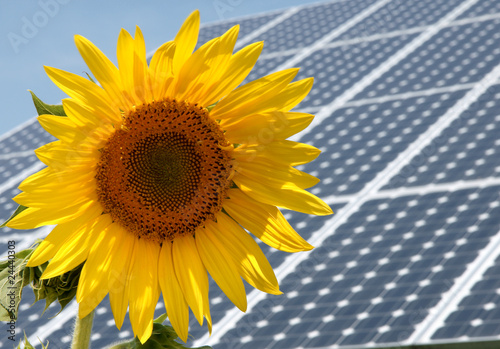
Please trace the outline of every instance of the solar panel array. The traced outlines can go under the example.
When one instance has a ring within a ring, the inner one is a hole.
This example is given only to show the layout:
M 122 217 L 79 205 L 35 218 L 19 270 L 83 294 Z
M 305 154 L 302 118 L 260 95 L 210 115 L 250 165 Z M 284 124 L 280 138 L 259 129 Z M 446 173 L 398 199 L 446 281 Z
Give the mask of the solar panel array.
M 297 230 L 317 248 L 308 253 L 286 254 L 261 245 L 276 271 L 284 296 L 268 295 L 248 288 L 249 310 L 243 314 L 231 304 L 214 283 L 209 284 L 214 333 L 209 339 L 206 327 L 200 328 L 194 318 L 190 329 L 196 345 L 210 344 L 219 349 L 268 348 L 356 348 L 433 343 L 495 340 L 500 338 L 500 5 L 497 0 L 338 0 L 203 26 L 199 42 L 205 42 L 239 22 L 241 26 L 239 46 L 259 40 L 266 41 L 263 54 L 247 81 L 287 67 L 302 67 L 298 77 L 315 76 L 314 88 L 298 109 L 317 115 L 310 128 L 294 139 L 315 145 L 323 151 L 317 160 L 299 168 L 319 177 L 323 181 L 311 191 L 326 200 L 337 214 L 326 217 L 314 217 L 286 211 L 286 216 Z M 31 150 L 52 140 L 33 120 L 0 138 L 0 218 L 7 218 L 14 207 L 10 198 L 19 191 L 15 188 L 25 176 L 41 168 Z M 28 289 L 19 311 L 18 334 L 25 329 L 32 343 L 38 343 L 37 337 L 50 340 L 52 348 L 67 347 L 71 338 L 72 320 L 77 308 L 74 304 L 53 319 L 59 308 L 53 305 L 40 317 L 43 303 L 30 306 L 34 299 Z M 108 302 L 106 298 L 97 309 L 92 340 L 92 347 L 101 347 L 133 335 L 127 319 L 121 332 L 116 330 Z M 14 239 L 18 249 L 28 247 L 35 237 L 44 237 L 50 228 L 29 231 L 4 230 L 1 246 Z M 157 309 L 159 315 L 164 306 L 160 300 Z

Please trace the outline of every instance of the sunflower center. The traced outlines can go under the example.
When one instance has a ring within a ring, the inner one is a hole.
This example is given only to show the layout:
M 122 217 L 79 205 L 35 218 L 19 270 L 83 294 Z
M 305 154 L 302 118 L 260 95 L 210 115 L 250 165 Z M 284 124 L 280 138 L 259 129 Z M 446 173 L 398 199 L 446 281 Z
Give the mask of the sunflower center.
M 171 240 L 180 235 L 191 234 L 208 219 L 213 219 L 216 213 L 221 210 L 226 191 L 230 187 L 232 169 L 230 147 L 217 123 L 210 118 L 206 109 L 184 102 L 173 100 L 165 100 L 144 105 L 125 116 L 123 126 L 112 135 L 103 149 L 96 173 L 98 199 L 107 213 L 130 232 L 142 238 L 159 242 Z

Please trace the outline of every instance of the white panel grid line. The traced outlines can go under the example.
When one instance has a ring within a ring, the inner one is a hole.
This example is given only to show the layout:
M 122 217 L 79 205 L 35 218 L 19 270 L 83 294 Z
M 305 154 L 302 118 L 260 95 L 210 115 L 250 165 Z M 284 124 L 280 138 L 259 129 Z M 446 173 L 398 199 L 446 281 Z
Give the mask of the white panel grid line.
M 407 187 L 402 187 L 394 189 L 381 190 L 371 196 L 371 199 L 377 199 L 392 198 L 415 195 L 424 195 L 439 192 L 449 192 L 467 189 L 492 187 L 493 186 L 500 186 L 500 177 L 491 177 L 489 178 L 485 178 L 474 180 L 463 180 L 445 183 L 433 183 L 421 186 Z
M 362 79 L 335 99 L 328 105 L 319 110 L 310 126 L 302 135 L 306 134 L 312 130 L 325 119 L 330 116 L 332 112 L 343 107 L 348 101 L 352 100 L 355 96 L 373 83 L 377 79 L 396 65 L 433 37 L 455 19 L 477 2 L 479 0 L 468 0 L 463 3 L 445 16 L 433 26 L 429 28 L 397 52 L 386 61 L 368 74 Z
M 28 150 L 30 151 L 17 152 L 13 152 L 5 154 L 0 154 L 0 160 L 8 160 L 14 158 L 18 158 L 18 157 L 22 158 L 23 157 L 27 157 L 35 154 L 33 150 Z
M 437 94 L 447 93 L 465 90 L 468 90 L 474 87 L 475 83 L 468 83 L 464 84 L 460 84 L 443 87 L 440 87 L 423 90 L 407 92 L 398 94 L 388 95 L 377 97 L 354 100 L 345 103 L 342 107 L 355 107 L 364 105 L 369 104 L 377 104 L 386 102 L 406 99 L 418 97 L 425 97 Z
M 417 154 L 426 146 L 446 127 L 464 111 L 500 77 L 500 65 L 496 69 L 475 85 L 475 88 L 470 91 L 441 117 L 435 125 L 417 139 L 403 152 L 358 193 L 343 209 L 324 224 L 322 228 L 315 232 L 309 241 L 313 246 L 320 246 L 324 240 L 353 214 L 358 211 L 362 204 L 369 200 L 371 195 L 379 190 Z M 345 103 L 417 48 L 434 36 L 444 27 L 476 3 L 478 0 L 468 0 L 460 5 L 439 21 L 434 27 L 427 30 L 398 52 L 385 63 L 355 85 L 331 104 L 321 110 L 322 115 L 316 125 L 323 119 L 330 115 L 333 110 L 340 108 Z M 233 327 L 244 315 L 241 311 L 232 309 L 217 323 L 218 331 L 213 336 L 205 335 L 193 344 L 198 345 L 206 344 L 211 345 L 218 343 L 225 333 Z M 283 279 L 295 270 L 299 264 L 309 257 L 308 253 L 288 256 L 282 264 L 274 270 L 278 279 Z M 261 292 L 256 290 L 249 292 L 247 312 L 249 311 L 267 296 Z M 302 55 L 298 55 L 283 64 L 277 70 L 289 68 L 288 64 L 294 64 L 307 56 L 311 51 L 307 51 Z M 375 5 L 382 5 L 381 1 L 368 9 L 374 10 Z M 357 15 L 352 21 L 361 21 Z M 334 35 L 330 34 L 326 35 L 331 39 Z M 349 22 L 343 25 L 350 28 Z M 323 38 L 317 42 L 325 42 Z M 318 47 L 315 43 L 312 47 Z M 315 128 L 311 124 L 310 129 Z M 369 12 L 366 9 L 363 13 Z
M 496 186 L 500 186 L 500 177 L 491 177 L 489 178 L 485 178 L 474 180 L 463 180 L 445 183 L 433 183 L 421 186 L 405 187 L 399 187 L 395 189 L 389 189 L 381 190 L 371 194 L 369 198 L 371 200 L 399 198 L 400 197 L 418 195 L 423 195 L 440 192 L 452 192 L 466 189 L 481 188 Z M 346 203 L 354 199 L 359 194 L 353 194 L 349 195 L 331 195 L 322 199 L 329 205 L 341 204 Z
M 450 26 L 463 25 L 475 23 L 479 22 L 492 20 L 500 18 L 500 13 L 496 13 L 494 14 L 490 14 L 476 17 L 466 18 L 455 21 L 450 24 Z

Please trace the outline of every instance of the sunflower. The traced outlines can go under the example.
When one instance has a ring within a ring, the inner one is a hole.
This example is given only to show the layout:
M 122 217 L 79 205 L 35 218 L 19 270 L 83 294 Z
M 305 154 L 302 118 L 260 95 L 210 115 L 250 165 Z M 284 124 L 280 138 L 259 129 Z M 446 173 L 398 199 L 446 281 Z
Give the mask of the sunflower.
M 279 71 L 238 87 L 254 66 L 263 46 L 260 41 L 233 53 L 239 27 L 234 27 L 195 50 L 199 29 L 199 14 L 196 10 L 187 18 L 174 40 L 161 46 L 147 63 L 145 44 L 139 27 L 133 37 L 125 30 L 120 31 L 117 47 L 118 68 L 91 42 L 80 36 L 75 37 L 76 46 L 98 83 L 74 74 L 50 67 L 44 68 L 52 81 L 71 98 L 62 100 L 66 117 L 42 114 L 38 119 L 43 128 L 58 139 L 37 149 L 35 154 L 47 167 L 29 177 L 20 184 L 21 193 L 13 199 L 27 208 L 8 223 L 11 228 L 30 229 L 46 225 L 56 225 L 36 249 L 27 266 L 36 266 L 49 261 L 42 279 L 56 277 L 84 263 L 76 294 L 80 318 L 88 316 L 108 293 L 116 325 L 121 328 L 128 308 L 133 333 L 144 343 L 152 333 L 154 310 L 161 293 L 171 323 L 181 339 L 187 341 L 190 308 L 201 326 L 205 318 L 211 332 L 208 292 L 208 272 L 229 299 L 242 311 L 246 310 L 246 295 L 242 278 L 255 288 L 271 294 L 281 294 L 273 270 L 250 233 L 274 248 L 289 252 L 307 251 L 313 248 L 294 231 L 277 207 L 318 215 L 332 214 L 330 207 L 305 189 L 317 184 L 318 179 L 294 168 L 317 158 L 319 149 L 286 139 L 308 126 L 314 116 L 290 111 L 309 93 L 313 78 L 292 82 L 299 69 Z

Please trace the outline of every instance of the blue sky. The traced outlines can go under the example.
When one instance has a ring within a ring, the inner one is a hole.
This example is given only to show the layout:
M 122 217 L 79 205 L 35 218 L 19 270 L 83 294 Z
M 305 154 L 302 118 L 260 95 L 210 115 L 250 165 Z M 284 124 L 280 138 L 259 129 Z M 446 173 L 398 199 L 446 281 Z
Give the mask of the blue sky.
M 201 23 L 209 23 L 298 5 L 318 2 L 318 0 L 201 0 L 190 1 L 156 0 L 142 2 L 122 0 L 101 1 L 95 0 L 25 0 L 21 1 L 9 0 L 1 0 L 0 5 L 0 99 L 2 105 L 0 116 L 0 135 L 28 120 L 36 114 L 27 89 L 33 90 L 46 103 L 59 103 L 61 99 L 66 97 L 50 80 L 45 74 L 43 66 L 48 65 L 79 74 L 88 71 L 73 42 L 73 34 L 80 34 L 91 40 L 114 62 L 117 37 L 120 29 L 124 28 L 132 33 L 139 24 L 145 37 L 148 53 L 164 42 L 171 40 L 187 15 L 197 8 L 201 11 Z

